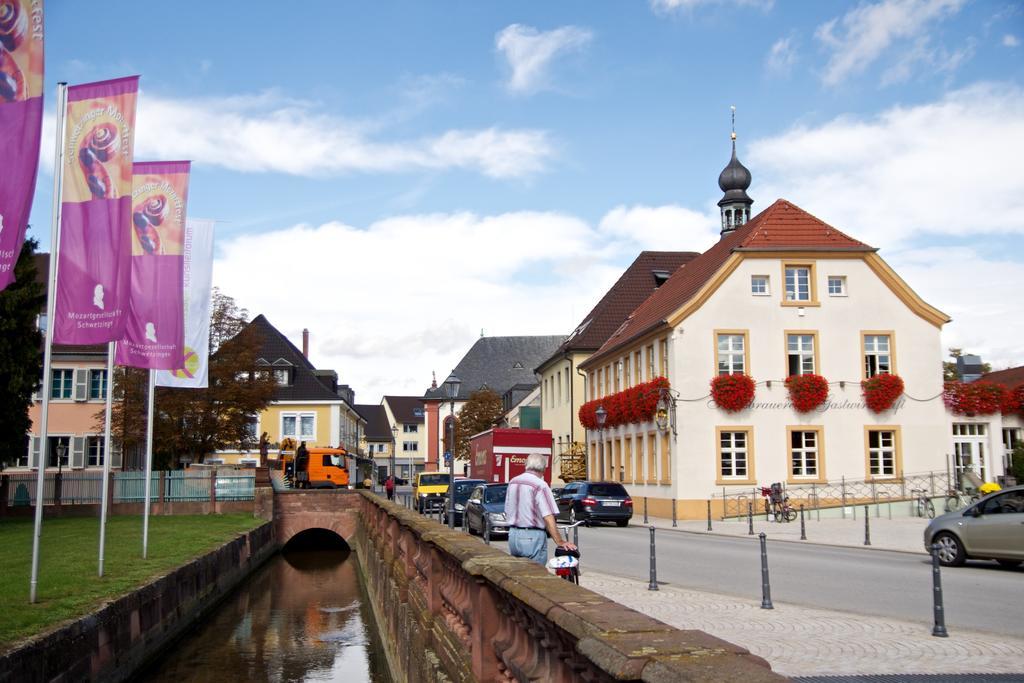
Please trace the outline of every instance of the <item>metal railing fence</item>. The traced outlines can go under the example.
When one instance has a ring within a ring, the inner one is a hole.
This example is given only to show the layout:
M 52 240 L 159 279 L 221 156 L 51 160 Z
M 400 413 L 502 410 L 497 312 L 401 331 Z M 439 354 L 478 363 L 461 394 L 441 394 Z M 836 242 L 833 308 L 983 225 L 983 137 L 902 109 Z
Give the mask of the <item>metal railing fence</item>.
M 164 484 L 162 494 L 164 502 L 204 502 L 210 500 L 212 488 L 217 501 L 246 501 L 255 499 L 255 472 L 215 473 L 211 470 L 201 471 L 175 470 L 163 472 L 153 472 L 151 482 L 151 500 L 158 501 L 161 497 L 161 480 Z M 43 497 L 44 505 L 56 505 L 59 499 L 61 505 L 98 504 L 102 502 L 103 473 L 99 471 L 69 471 L 60 473 L 47 471 L 44 478 Z M 140 471 L 113 471 L 112 503 L 136 503 L 144 501 L 145 472 Z M 2 474 L 7 481 L 6 505 L 12 507 L 33 506 L 36 502 L 37 474 L 29 472 Z M 211 477 L 216 479 L 211 487 Z

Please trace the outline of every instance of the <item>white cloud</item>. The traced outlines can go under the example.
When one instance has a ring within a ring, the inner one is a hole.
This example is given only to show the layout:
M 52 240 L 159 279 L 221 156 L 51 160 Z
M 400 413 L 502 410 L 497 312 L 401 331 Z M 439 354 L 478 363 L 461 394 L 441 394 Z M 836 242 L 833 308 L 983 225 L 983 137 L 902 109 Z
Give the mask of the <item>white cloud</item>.
M 548 71 L 555 57 L 559 55 L 583 49 L 592 39 L 593 35 L 588 29 L 572 26 L 564 26 L 551 31 L 542 32 L 533 27 L 513 23 L 505 28 L 496 35 L 495 42 L 497 50 L 503 54 L 511 70 L 510 76 L 506 86 L 510 92 L 527 94 L 549 87 Z
M 900 41 L 916 38 L 924 33 L 933 23 L 957 13 L 966 0 L 881 0 L 871 4 L 861 4 L 848 12 L 841 18 L 835 18 L 819 26 L 815 37 L 832 53 L 823 75 L 824 84 L 831 86 L 837 85 L 848 77 L 862 72 L 892 46 Z
M 755 181 L 750 194 L 767 203 L 782 195 L 875 246 L 898 246 L 926 233 L 956 236 L 1001 233 L 1024 234 L 1024 175 L 1019 173 L 1019 161 L 1024 155 L 1024 90 L 1012 84 L 981 84 L 951 92 L 936 102 L 910 107 L 895 107 L 869 119 L 841 117 L 818 126 L 800 126 L 779 135 L 752 143 L 748 157 Z
M 780 76 L 785 76 L 790 73 L 797 60 L 797 51 L 795 42 L 792 37 L 778 39 L 771 47 L 765 62 L 765 66 L 768 72 Z
M 599 229 L 602 234 L 613 240 L 625 240 L 638 246 L 642 249 L 659 250 L 704 251 L 720 238 L 720 221 L 718 213 L 701 213 L 675 205 L 652 207 L 640 205 L 629 207 L 620 205 L 609 211 L 600 221 Z
M 691 11 L 703 6 L 726 4 L 730 4 L 740 6 L 750 6 L 766 10 L 771 8 L 774 4 L 774 0 L 650 0 L 650 5 L 655 12 L 660 13 L 682 12 Z
M 965 46 L 951 52 L 945 48 L 932 46 L 929 37 L 920 37 L 910 49 L 906 50 L 896 57 L 894 63 L 883 71 L 880 82 L 884 86 L 899 84 L 908 81 L 916 70 L 922 66 L 930 67 L 930 72 L 951 74 L 974 55 L 974 40 L 968 40 Z
M 1011 34 L 1005 34 L 1002 39 L 1002 45 L 1006 47 L 1016 47 L 1020 44 L 1019 40 L 1015 35 Z
M 318 112 L 312 103 L 292 100 L 273 92 L 216 99 L 172 99 L 143 92 L 139 98 L 135 147 L 137 157 L 192 159 L 196 163 L 245 172 L 269 172 L 303 176 L 329 176 L 353 172 L 380 173 L 458 169 L 480 173 L 493 178 L 520 178 L 543 171 L 556 154 L 547 131 L 532 129 L 452 129 L 433 136 L 402 140 L 387 140 L 380 119 L 372 123 L 351 120 Z M 44 134 L 52 136 L 55 126 L 52 111 L 44 119 Z M 52 152 L 43 149 L 40 158 L 45 169 L 52 170 Z

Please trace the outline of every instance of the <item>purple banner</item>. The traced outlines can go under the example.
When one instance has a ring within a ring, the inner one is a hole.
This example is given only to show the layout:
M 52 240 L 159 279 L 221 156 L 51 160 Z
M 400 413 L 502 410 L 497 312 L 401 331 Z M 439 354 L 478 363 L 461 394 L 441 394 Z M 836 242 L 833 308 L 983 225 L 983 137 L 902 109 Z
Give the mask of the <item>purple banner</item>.
M 63 157 L 63 184 L 55 316 L 52 325 L 54 342 L 75 345 L 97 344 L 120 340 L 124 334 L 128 311 L 131 268 L 131 211 L 133 139 L 138 76 L 70 87 L 68 91 L 67 121 Z
M 0 182 L 0 291 L 14 280 L 14 269 L 23 243 L 37 176 L 42 118 L 43 42 L 43 0 L 0 0 L 0 167 L 3 171 L 3 178 Z
M 131 284 L 128 316 L 124 338 L 118 343 L 116 361 L 120 365 L 151 369 L 172 370 L 181 368 L 184 356 L 184 316 L 183 281 L 185 225 L 190 161 L 135 163 L 133 173 Z

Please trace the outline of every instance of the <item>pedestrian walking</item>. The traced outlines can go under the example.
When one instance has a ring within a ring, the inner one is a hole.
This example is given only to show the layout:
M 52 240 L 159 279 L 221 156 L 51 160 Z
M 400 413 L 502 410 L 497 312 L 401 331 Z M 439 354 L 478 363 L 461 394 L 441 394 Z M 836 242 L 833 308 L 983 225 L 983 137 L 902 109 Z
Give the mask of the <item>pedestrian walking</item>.
M 385 483 L 385 489 L 387 500 L 393 501 L 394 497 L 395 486 L 394 475 L 389 475 Z
M 576 546 L 561 537 L 555 522 L 557 507 L 550 488 L 543 478 L 547 463 L 545 455 L 533 453 L 527 456 L 524 473 L 513 478 L 509 483 L 505 503 L 506 521 L 510 528 L 508 545 L 511 556 L 527 558 L 542 565 L 547 565 L 547 537 L 552 538 L 557 546 L 566 550 L 575 550 Z

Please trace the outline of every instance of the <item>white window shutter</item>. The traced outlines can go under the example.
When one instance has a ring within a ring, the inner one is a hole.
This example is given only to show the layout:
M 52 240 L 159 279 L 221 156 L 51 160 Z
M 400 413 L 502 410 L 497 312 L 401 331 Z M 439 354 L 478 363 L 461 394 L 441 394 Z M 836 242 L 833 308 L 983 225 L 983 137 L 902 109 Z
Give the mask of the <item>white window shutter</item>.
M 113 439 L 111 439 L 111 452 L 110 456 L 111 460 L 111 469 L 120 469 L 122 466 L 122 451 L 120 443 Z
M 86 438 L 83 436 L 72 436 L 71 468 L 84 468 L 84 455 Z
M 39 436 L 33 436 L 31 439 L 31 447 L 29 464 L 31 468 L 37 468 L 40 454 L 41 440 Z
M 74 400 L 79 402 L 86 401 L 88 397 L 88 373 L 87 369 L 77 368 L 74 371 Z

